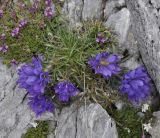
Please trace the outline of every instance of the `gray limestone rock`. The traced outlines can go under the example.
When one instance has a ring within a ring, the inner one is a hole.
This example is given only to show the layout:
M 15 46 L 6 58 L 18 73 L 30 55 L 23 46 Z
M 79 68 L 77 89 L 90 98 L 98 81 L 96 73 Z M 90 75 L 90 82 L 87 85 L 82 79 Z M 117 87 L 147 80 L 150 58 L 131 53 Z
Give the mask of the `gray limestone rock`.
M 137 68 L 138 67 L 142 66 L 143 64 L 139 61 L 138 60 L 136 56 L 133 56 L 131 57 L 127 60 L 125 62 L 121 63 L 121 66 L 128 68 L 129 70 L 133 70 Z
M 84 0 L 84 2 L 82 14 L 82 19 L 85 20 L 89 20 L 94 19 L 101 20 L 103 18 L 103 14 L 104 4 L 105 4 L 103 0 Z
M 118 36 L 118 41 L 120 44 L 121 45 L 125 43 L 126 41 L 129 30 L 131 24 L 130 23 L 130 13 L 128 9 L 127 8 L 123 8 L 123 9 L 116 13 L 111 15 L 111 17 L 110 15 L 106 23 L 105 22 L 105 26 L 112 28 L 115 30 Z
M 66 0 L 64 4 L 63 11 L 64 15 L 68 18 L 70 23 L 71 23 L 71 25 L 75 26 L 75 25 L 83 20 L 87 20 L 96 19 L 101 20 L 102 16 L 103 16 L 103 12 L 104 4 L 103 0 Z
M 106 20 L 109 16 L 125 7 L 125 0 L 108 0 L 110 1 L 102 0 L 66 0 L 64 4 L 63 10 L 63 14 L 68 18 L 70 23 L 74 26 L 78 23 L 84 20 L 99 20 L 103 21 L 104 19 Z
M 154 112 L 153 115 L 156 119 L 154 122 L 154 125 L 153 123 L 152 127 L 149 131 L 150 135 L 151 133 L 152 138 L 160 138 L 160 130 L 159 132 L 160 128 L 160 111 L 156 112 Z
M 133 27 L 133 32 L 138 45 L 139 50 L 142 57 L 142 59 L 148 70 L 148 71 L 150 74 L 155 83 L 158 90 L 160 92 L 160 46 L 160 10 L 159 12 L 160 5 L 160 1 L 158 0 L 126 0 L 126 2 L 127 6 L 130 11 L 131 15 L 131 20 Z
M 91 104 L 84 106 L 80 106 L 79 108 L 79 105 L 74 104 L 70 107 L 67 107 L 62 109 L 62 111 L 59 116 L 57 122 L 57 126 L 54 133 L 54 137 L 57 138 L 118 138 L 118 135 L 115 123 L 111 117 L 108 114 L 100 105 L 96 104 Z M 53 133 L 52 136 L 53 138 Z
M 62 11 L 64 15 L 68 18 L 71 24 L 75 26 L 77 22 L 78 23 L 81 22 L 82 15 L 83 5 L 83 0 L 66 0 L 64 4 L 63 11 Z
M 114 0 L 116 1 L 112 0 L 110 0 L 106 1 L 106 2 L 104 10 L 104 19 L 107 20 L 109 16 L 117 12 L 124 7 L 125 7 L 125 1 L 123 0 Z

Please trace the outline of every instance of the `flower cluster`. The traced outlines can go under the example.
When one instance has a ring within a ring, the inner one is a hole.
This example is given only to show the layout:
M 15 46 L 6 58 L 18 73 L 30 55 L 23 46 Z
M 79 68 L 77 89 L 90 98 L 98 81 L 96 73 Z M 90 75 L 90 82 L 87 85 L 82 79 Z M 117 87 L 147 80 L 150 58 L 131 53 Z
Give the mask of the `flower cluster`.
M 13 10 L 10 14 L 11 18 L 13 18 L 15 21 L 17 19 L 17 15 L 16 11 Z
M 71 97 L 76 96 L 79 91 L 72 83 L 67 81 L 62 81 L 64 82 L 59 82 L 54 88 L 55 92 L 58 96 L 59 100 L 63 102 L 68 102 L 70 98 Z
M 38 96 L 33 96 L 29 97 L 29 101 L 28 104 L 32 110 L 36 113 L 36 116 L 39 116 L 43 113 L 47 111 L 48 112 L 53 112 L 55 108 L 51 98 L 43 95 L 36 95 Z
M 21 19 L 23 20 L 20 20 L 19 24 L 19 28 L 22 28 L 26 26 L 27 24 L 27 20 L 25 19 Z
M 0 52 L 5 53 L 8 51 L 8 45 L 5 44 L 6 36 L 3 32 L 0 36 L 0 41 L 1 39 L 2 45 L 0 47 Z
M 8 50 L 8 46 L 5 44 L 4 44 L 0 47 L 0 51 L 4 53 L 6 53 Z
M 52 0 L 45 0 L 45 3 L 46 7 L 44 11 L 45 18 L 46 16 L 48 19 L 52 19 L 54 15 L 55 11 L 55 7 L 53 3 L 52 4 Z
M 142 112 L 144 113 L 149 110 L 149 104 L 146 104 L 146 103 L 142 105 Z
M 0 40 L 4 41 L 6 38 L 6 36 L 3 32 L 0 36 Z
M 38 9 L 40 1 L 41 0 L 34 0 L 32 5 L 33 6 L 29 8 L 30 13 L 35 13 Z
M 18 36 L 19 34 L 20 29 L 21 28 L 17 27 L 13 29 L 11 33 L 11 36 L 14 37 Z
M 54 109 L 54 105 L 51 98 L 44 96 L 45 89 L 47 86 L 50 80 L 48 73 L 43 71 L 42 64 L 40 58 L 34 57 L 32 59 L 32 64 L 26 64 L 21 67 L 18 72 L 19 78 L 17 82 L 18 83 L 20 88 L 22 88 L 26 89 L 29 94 L 29 103 L 28 103 L 30 107 L 36 114 L 38 116 L 47 111 L 48 111 L 52 112 Z M 67 81 L 62 81 L 64 82 L 59 82 L 54 88 L 55 92 L 58 96 L 58 99 L 63 102 L 68 102 L 70 98 L 71 97 L 76 95 L 79 91 L 72 83 Z
M 151 87 L 151 80 L 144 67 L 138 67 L 137 69 L 130 71 L 124 75 L 121 83 L 122 83 L 120 88 L 121 92 L 128 95 L 129 100 L 130 100 L 134 103 L 138 103 L 143 100 L 147 100 L 145 99 L 150 95 Z
M 17 82 L 21 88 L 22 88 L 26 89 L 29 94 L 29 105 L 34 112 L 35 112 L 37 116 L 42 114 L 43 113 L 47 111 L 52 111 L 54 110 L 54 106 L 51 99 L 50 98 L 43 95 L 46 87 L 49 82 L 49 76 L 48 72 L 44 72 L 42 66 L 41 60 L 37 57 L 33 57 L 32 60 L 32 64 L 26 64 L 21 67 L 18 72 L 19 78 Z
M 51 6 L 52 4 L 52 0 L 45 0 L 45 5 L 47 6 Z
M 152 130 L 151 123 L 147 123 L 149 124 L 143 124 L 144 129 L 146 132 L 150 132 L 149 131 L 151 128 Z
M 120 90 L 123 94 L 127 94 L 129 99 L 132 103 L 138 103 L 142 101 L 148 99 L 146 98 L 150 95 L 151 89 L 151 80 L 145 68 L 143 67 L 139 67 L 134 70 L 130 71 L 123 76 L 121 83 Z M 102 52 L 104 53 L 100 53 L 89 59 L 88 63 L 95 72 L 95 74 L 99 74 L 108 79 L 114 75 L 118 74 L 121 70 L 118 64 L 119 60 L 120 60 L 119 56 L 114 54 L 110 54 L 106 52 Z
M 0 9 L 0 18 L 4 17 L 3 16 L 3 11 L 4 10 Z
M 14 67 L 18 65 L 18 61 L 14 59 L 12 59 L 10 63 L 11 63 L 12 67 Z
M 19 2 L 19 5 L 20 9 L 24 9 L 26 6 L 26 4 L 22 2 Z
M 96 42 L 102 45 L 108 40 L 101 34 L 103 33 L 98 33 L 96 40 Z
M 16 27 L 12 30 L 11 35 L 13 37 L 17 37 L 19 35 L 20 31 L 20 29 L 23 29 L 27 24 L 27 20 L 25 19 L 21 19 L 23 20 L 20 20 L 18 27 Z
M 110 54 L 106 52 L 102 52 L 104 53 L 100 53 L 96 55 L 96 56 L 89 59 L 88 63 L 95 72 L 96 74 L 100 74 L 101 75 L 105 78 L 109 78 L 113 75 L 115 75 L 119 73 L 121 69 L 120 68 L 118 64 L 119 58 L 120 60 L 119 56 L 118 56 L 114 54 Z
M 42 67 L 40 59 L 38 58 L 33 57 L 32 62 L 32 64 L 26 64 L 22 66 L 19 70 L 18 75 L 19 73 L 19 77 L 18 82 L 20 87 L 25 89 L 32 95 L 36 95 L 43 94 L 46 86 L 47 86 L 47 85 L 49 81 L 49 77 L 48 72 L 44 72 L 42 69 Z

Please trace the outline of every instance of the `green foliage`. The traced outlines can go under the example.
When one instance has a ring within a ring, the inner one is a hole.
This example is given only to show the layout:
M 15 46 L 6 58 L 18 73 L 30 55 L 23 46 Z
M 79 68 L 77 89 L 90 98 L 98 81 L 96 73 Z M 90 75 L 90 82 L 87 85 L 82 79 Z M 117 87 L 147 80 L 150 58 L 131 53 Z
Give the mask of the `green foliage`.
M 72 80 L 80 85 L 80 81 L 82 84 L 84 79 L 83 77 L 85 72 L 87 76 L 86 77 L 88 80 L 92 78 L 90 74 L 91 73 L 88 69 L 87 61 L 91 56 L 106 50 L 109 46 L 111 49 L 111 45 L 107 44 L 103 46 L 98 45 L 95 41 L 98 32 L 105 31 L 101 23 L 90 23 L 92 24 L 88 27 L 85 23 L 81 29 L 82 30 L 72 30 L 64 25 L 58 27 L 55 33 L 52 26 L 49 29 L 51 34 L 51 38 L 49 39 L 47 43 L 44 44 L 45 46 L 50 48 L 51 50 L 48 54 L 50 58 L 49 61 L 51 61 L 53 68 L 53 79 L 56 83 L 58 77 L 58 79 L 63 79 Z M 107 37 L 110 37 L 110 32 L 109 34 L 108 32 Z
M 8 26 L 7 37 L 6 43 L 9 47 L 8 53 L 4 54 L 0 54 L 4 59 L 5 64 L 9 65 L 11 60 L 14 59 L 22 63 L 26 62 L 30 62 L 33 55 L 43 55 L 44 59 L 43 62 L 45 70 L 49 70 L 52 80 L 52 85 L 56 84 L 59 80 L 68 80 L 74 83 L 78 86 L 81 91 L 87 91 L 87 95 L 91 99 L 95 99 L 94 102 L 98 97 L 98 101 L 104 101 L 100 98 L 107 99 L 105 92 L 109 89 L 106 89 L 106 84 L 105 80 L 98 75 L 95 75 L 89 67 L 87 63 L 88 59 L 98 53 L 105 51 L 109 51 L 114 52 L 116 43 L 113 34 L 102 25 L 102 23 L 97 21 L 93 22 L 85 22 L 81 24 L 81 25 L 71 29 L 66 21 L 62 17 L 57 14 L 53 20 L 45 20 L 40 13 L 37 18 L 29 16 L 30 18 L 28 24 L 20 33 L 19 37 L 15 38 L 11 37 L 11 31 L 13 27 Z M 104 34 L 108 40 L 103 46 L 96 43 L 96 37 L 99 32 L 104 33 Z M 49 93 L 53 96 L 53 92 Z M 5 18 L 10 18 L 9 16 Z M 60 9 L 61 8 L 57 6 Z
M 3 57 L 4 61 L 5 64 L 9 65 L 9 64 L 12 59 L 16 59 L 18 61 L 22 63 L 25 62 L 27 62 L 32 59 L 31 58 L 33 55 L 33 53 L 37 53 L 37 54 L 41 53 L 43 54 L 45 50 L 45 47 L 43 47 L 43 40 L 46 33 L 46 31 L 43 27 L 45 23 L 48 21 L 44 18 L 43 13 L 44 4 L 42 2 L 41 5 L 42 5 L 39 9 L 34 15 L 30 13 L 27 9 L 23 9 L 19 7 L 19 3 L 16 4 L 18 5 L 10 6 L 10 8 L 5 8 L 4 13 L 5 13 L 3 17 L 0 21 L 1 26 L 0 27 L 0 34 L 5 33 L 7 38 L 5 42 L 8 45 L 9 49 L 7 53 L 7 54 L 0 53 L 0 56 Z M 20 20 L 25 18 L 26 20 L 27 18 L 27 26 L 21 30 L 20 29 L 20 33 L 18 37 L 12 37 L 11 34 L 13 28 L 17 27 Z M 28 1 L 24 1 L 26 0 L 23 1 L 29 5 L 31 5 L 32 4 Z M 1 46 L 2 42 L 2 40 L 0 43 Z
M 141 118 L 137 115 L 138 109 L 136 109 L 131 107 L 127 107 L 119 111 L 114 111 L 114 114 L 113 112 L 112 117 L 116 120 L 119 136 L 119 138 L 140 138 L 142 134 L 142 126 L 141 124 L 142 118 Z M 129 131 L 131 132 L 128 132 Z
M 18 39 L 16 38 L 12 38 L 12 39 L 8 37 L 7 42 L 8 47 L 9 45 L 9 51 L 4 55 L 0 55 L 6 60 L 4 61 L 8 63 L 12 59 L 14 58 L 20 62 L 26 62 L 31 59 L 31 58 L 33 55 L 33 53 L 43 53 L 45 50 L 45 46 L 44 48 L 42 43 L 43 37 L 43 31 L 39 29 L 36 25 L 31 25 L 33 26 L 28 26 L 23 30 Z
M 43 60 L 44 66 L 48 69 L 49 66 L 54 85 L 59 79 L 65 80 L 64 79 L 72 81 L 78 85 L 79 87 L 83 89 L 84 73 L 86 78 L 87 82 L 94 79 L 93 75 L 87 64 L 87 60 L 92 56 L 103 51 L 112 51 L 112 49 L 115 45 L 115 41 L 113 35 L 107 30 L 103 27 L 102 23 L 98 22 L 84 22 L 80 27 L 73 29 L 69 28 L 67 22 L 57 15 L 54 19 L 49 21 L 38 18 L 39 19 L 32 19 L 24 29 L 20 33 L 19 38 L 13 38 L 10 33 L 11 29 L 7 32 L 7 38 L 6 42 L 9 47 L 8 53 L 4 54 L 0 54 L 4 59 L 4 63 L 9 64 L 12 59 L 15 59 L 22 63 L 31 61 L 31 57 L 36 54 L 37 55 L 39 54 L 44 56 L 44 62 Z M 98 32 L 104 32 L 109 41 L 103 46 L 98 45 L 95 40 Z M 45 22 L 45 27 L 41 28 L 41 24 Z
M 49 133 L 49 126 L 47 122 L 46 121 L 42 121 L 40 122 L 39 122 L 37 127 L 36 128 L 32 128 L 28 129 L 27 133 L 22 136 L 22 138 L 47 138 L 47 136 Z

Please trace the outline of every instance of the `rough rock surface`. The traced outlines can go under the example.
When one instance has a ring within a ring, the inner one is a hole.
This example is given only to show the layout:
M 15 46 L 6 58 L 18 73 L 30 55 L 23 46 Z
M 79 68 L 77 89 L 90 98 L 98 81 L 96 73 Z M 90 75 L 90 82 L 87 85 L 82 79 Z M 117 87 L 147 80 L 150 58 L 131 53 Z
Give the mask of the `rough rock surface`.
M 83 1 L 81 0 L 66 0 L 64 4 L 63 12 L 65 15 L 69 20 L 72 25 L 76 25 L 77 22 L 78 24 L 81 20 L 82 16 L 83 5 Z
M 82 0 L 84 1 L 83 5 L 82 18 L 83 20 L 94 19 L 98 19 L 100 20 L 102 18 L 103 14 L 104 4 L 106 4 L 102 1 L 104 0 Z
M 109 0 L 105 2 L 107 3 L 106 4 L 104 10 L 104 19 L 107 20 L 109 16 L 117 12 L 124 7 L 125 7 L 125 0 Z
M 160 138 L 160 130 L 159 132 L 160 128 L 160 111 L 153 113 L 153 116 L 156 117 L 156 121 L 153 122 L 155 122 L 151 129 L 150 128 L 149 132 L 152 136 L 152 138 Z
M 67 16 L 71 24 L 71 25 L 75 26 L 77 22 L 78 23 L 81 22 L 83 20 L 98 19 L 100 20 L 103 16 L 103 11 L 105 3 L 103 0 L 66 0 L 64 4 L 63 12 L 65 16 Z
M 32 113 L 28 107 L 27 102 L 25 99 L 23 102 L 24 95 L 25 97 L 26 92 L 21 89 L 20 90 L 16 84 L 17 76 L 17 75 L 14 70 L 9 69 L 4 65 L 3 65 L 0 60 L 0 138 L 20 138 L 22 134 L 26 132 L 27 130 L 27 128 L 31 127 L 30 123 L 34 122 L 34 120 L 42 120 L 44 119 L 45 120 L 53 118 L 53 114 L 50 113 L 46 114 L 40 118 L 35 118 L 34 114 Z
M 131 57 L 127 60 L 125 62 L 121 63 L 121 66 L 128 68 L 129 70 L 133 70 L 142 65 L 142 64 L 139 60 L 138 62 L 138 57 L 134 56 L 132 57 Z
M 160 92 L 160 59 L 160 13 L 159 11 L 160 7 L 160 1 L 158 0 L 126 0 L 127 7 L 128 7 L 131 13 L 132 23 L 134 29 L 133 31 L 135 38 L 137 41 L 139 48 L 143 61 L 147 68 L 150 74 L 156 85 L 159 92 Z
M 96 104 L 91 104 L 84 106 L 77 107 L 80 105 L 74 104 L 70 107 L 67 107 L 62 109 L 62 111 L 59 116 L 57 122 L 57 126 L 54 133 L 50 134 L 52 135 L 48 137 L 51 138 L 52 137 L 57 138 L 118 138 L 118 134 L 117 132 L 115 123 L 108 114 L 100 105 Z
M 107 22 L 104 24 L 108 27 L 113 28 L 116 32 L 118 36 L 118 41 L 120 44 L 120 45 L 125 43 L 129 30 L 130 26 L 130 13 L 128 9 L 126 8 L 124 8 L 118 12 L 113 14 L 109 16 Z

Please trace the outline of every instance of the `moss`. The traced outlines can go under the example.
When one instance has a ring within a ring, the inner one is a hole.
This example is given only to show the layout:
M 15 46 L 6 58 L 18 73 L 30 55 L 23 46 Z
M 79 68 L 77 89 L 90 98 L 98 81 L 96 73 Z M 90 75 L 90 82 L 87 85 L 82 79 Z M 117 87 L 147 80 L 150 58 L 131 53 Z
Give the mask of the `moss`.
M 119 135 L 119 138 L 140 138 L 142 134 L 142 120 L 143 122 L 142 118 L 137 115 L 137 114 L 139 110 L 129 106 L 127 106 L 127 107 L 119 111 L 117 110 L 112 110 L 112 111 L 107 109 L 107 110 L 114 119 L 116 122 L 117 127 Z
M 137 138 L 141 137 L 142 133 L 141 123 L 141 119 L 137 114 L 137 110 L 136 110 L 132 108 L 129 107 L 124 110 L 120 111 L 119 111 L 115 114 L 116 116 L 115 118 L 121 122 L 122 124 L 123 122 L 123 126 L 118 126 L 118 130 L 121 138 Z M 129 128 L 130 129 L 130 133 L 127 132 L 125 128 Z
M 45 121 L 40 121 L 39 123 L 38 121 L 38 126 L 35 128 L 29 128 L 26 134 L 23 135 L 22 138 L 47 138 L 47 136 L 49 133 L 49 126 L 47 122 Z

